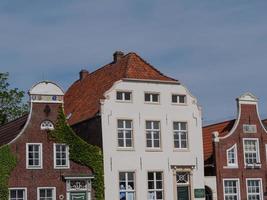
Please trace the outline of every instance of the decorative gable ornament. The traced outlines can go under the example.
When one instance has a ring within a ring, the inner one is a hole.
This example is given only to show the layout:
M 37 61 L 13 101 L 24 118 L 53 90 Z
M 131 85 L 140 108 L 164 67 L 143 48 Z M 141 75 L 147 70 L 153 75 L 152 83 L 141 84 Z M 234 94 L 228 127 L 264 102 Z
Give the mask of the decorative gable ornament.
M 246 93 L 237 98 L 237 100 L 241 103 L 243 102 L 246 103 L 252 102 L 250 103 L 256 102 L 254 103 L 258 102 L 258 98 L 256 96 L 249 92 L 246 92 Z
M 42 122 L 41 125 L 40 129 L 43 130 L 54 130 L 54 126 L 52 122 L 48 120 L 46 120 Z
M 63 103 L 63 99 L 64 93 L 62 89 L 57 85 L 56 84 L 49 81 L 43 81 L 38 83 L 31 88 L 29 92 L 30 98 L 30 102 L 43 103 Z

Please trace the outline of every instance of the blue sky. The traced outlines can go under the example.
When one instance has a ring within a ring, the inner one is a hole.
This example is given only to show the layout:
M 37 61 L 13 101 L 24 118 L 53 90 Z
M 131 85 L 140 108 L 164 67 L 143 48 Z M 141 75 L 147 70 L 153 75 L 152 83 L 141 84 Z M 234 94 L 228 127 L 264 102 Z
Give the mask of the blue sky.
M 235 118 L 236 108 L 235 98 L 248 90 L 260 98 L 260 113 L 263 118 L 267 117 L 267 94 L 265 90 L 267 69 L 267 23 L 266 0 L 212 0 L 185 0 L 181 1 L 145 0 L 128 1 L 124 0 L 100 1 L 78 0 L 50 0 L 42 1 L 0 0 L 0 71 L 9 72 L 11 85 L 26 91 L 36 82 L 45 79 L 56 81 L 66 90 L 78 77 L 78 73 L 83 67 L 91 71 L 111 61 L 113 52 L 120 49 L 126 53 L 132 51 L 137 53 L 164 73 L 180 80 L 198 99 L 199 103 L 203 108 L 203 120 L 205 124 Z

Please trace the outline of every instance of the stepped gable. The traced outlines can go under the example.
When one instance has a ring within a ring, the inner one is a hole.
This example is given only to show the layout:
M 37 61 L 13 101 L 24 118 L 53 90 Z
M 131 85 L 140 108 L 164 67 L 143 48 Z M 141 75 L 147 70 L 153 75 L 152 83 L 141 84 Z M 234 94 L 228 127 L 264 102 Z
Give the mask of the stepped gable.
M 28 116 L 28 114 L 26 114 L 22 116 L 1 126 L 0 127 L 0 146 L 7 144 L 12 141 L 12 140 L 16 138 L 16 137 L 20 132 L 23 128 L 27 120 Z
M 66 93 L 64 99 L 65 104 L 64 105 L 65 113 L 69 118 L 69 124 L 72 125 L 94 117 L 99 112 L 100 108 L 100 99 L 104 99 L 103 94 L 112 87 L 112 86 L 116 81 L 124 79 L 132 79 L 151 80 L 164 81 L 179 82 L 174 79 L 164 75 L 159 71 L 140 57 L 135 53 L 129 53 L 125 55 L 120 51 L 120 57 L 115 57 L 118 52 L 114 52 L 114 61 L 102 67 L 91 73 L 85 73 L 82 70 L 82 75 L 79 80 L 73 83 Z

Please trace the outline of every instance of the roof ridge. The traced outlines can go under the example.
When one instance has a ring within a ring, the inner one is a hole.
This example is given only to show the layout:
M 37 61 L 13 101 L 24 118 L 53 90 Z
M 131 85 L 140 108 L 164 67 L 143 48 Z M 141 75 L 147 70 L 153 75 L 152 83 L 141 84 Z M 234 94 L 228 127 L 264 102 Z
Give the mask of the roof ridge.
M 178 81 L 178 80 L 168 76 L 164 74 L 156 68 L 151 64 L 136 53 L 134 52 L 129 52 L 127 55 L 129 54 L 134 55 L 137 57 L 146 64 L 150 67 L 155 71 L 161 75 L 167 78 L 169 78 L 173 80 L 174 81 Z
M 206 128 L 210 126 L 213 126 L 225 123 L 230 122 L 235 120 L 237 119 L 231 119 L 229 120 L 225 120 L 221 122 L 218 122 L 204 126 L 201 128 Z
M 3 127 L 10 124 L 23 118 L 29 115 L 29 113 L 26 113 L 22 115 L 21 116 L 6 123 L 2 125 L 0 125 L 0 128 L 4 128 Z

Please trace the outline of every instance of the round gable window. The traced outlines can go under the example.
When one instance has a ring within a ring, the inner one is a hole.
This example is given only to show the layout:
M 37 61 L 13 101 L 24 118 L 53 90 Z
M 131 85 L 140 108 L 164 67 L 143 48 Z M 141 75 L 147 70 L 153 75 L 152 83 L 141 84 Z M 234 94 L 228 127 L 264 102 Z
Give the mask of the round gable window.
M 41 128 L 40 126 L 41 130 L 53 130 L 54 128 L 54 126 L 52 122 L 48 120 L 43 121 L 41 124 Z

